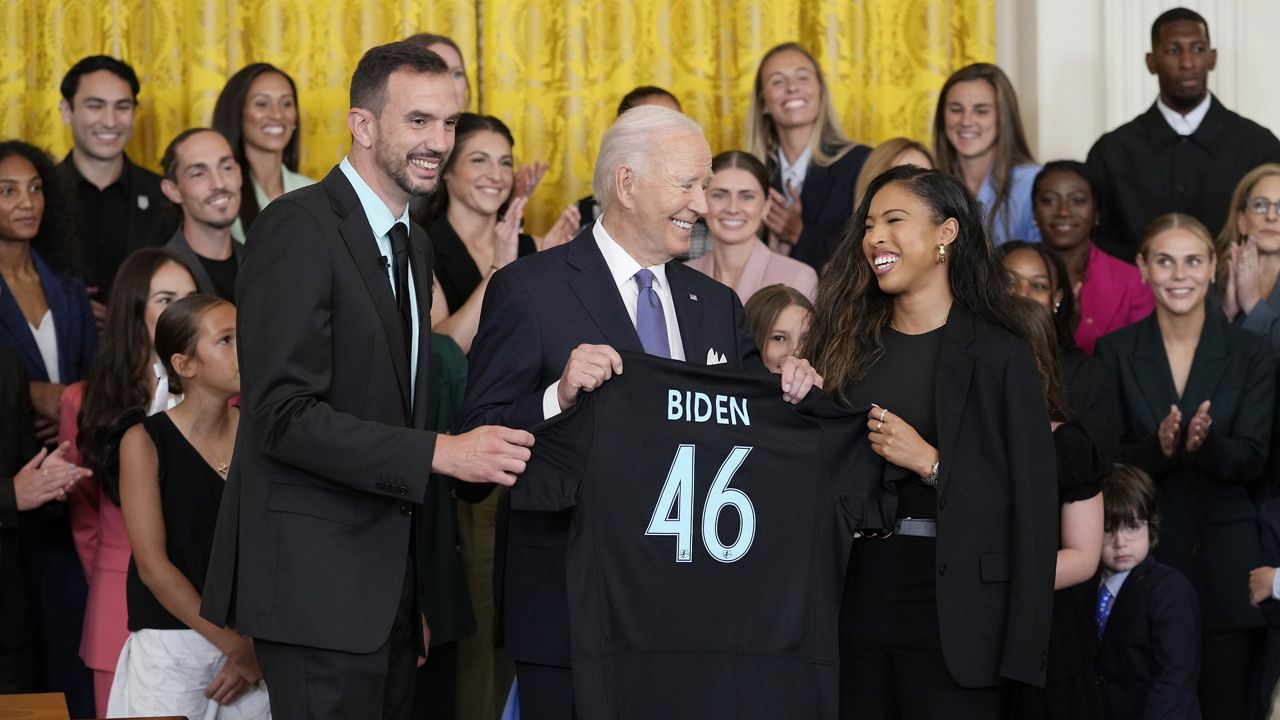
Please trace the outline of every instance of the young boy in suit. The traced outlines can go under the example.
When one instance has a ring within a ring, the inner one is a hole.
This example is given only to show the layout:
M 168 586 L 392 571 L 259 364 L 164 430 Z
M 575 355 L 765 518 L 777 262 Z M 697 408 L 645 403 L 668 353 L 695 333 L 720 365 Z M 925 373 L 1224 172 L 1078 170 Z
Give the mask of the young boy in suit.
M 1095 616 L 1099 638 L 1098 679 L 1106 718 L 1201 718 L 1196 689 L 1200 673 L 1200 619 L 1196 592 L 1187 578 L 1172 568 L 1158 562 L 1149 553 L 1157 545 L 1159 525 L 1155 488 L 1149 475 L 1136 468 L 1119 464 L 1104 482 L 1105 529 Z

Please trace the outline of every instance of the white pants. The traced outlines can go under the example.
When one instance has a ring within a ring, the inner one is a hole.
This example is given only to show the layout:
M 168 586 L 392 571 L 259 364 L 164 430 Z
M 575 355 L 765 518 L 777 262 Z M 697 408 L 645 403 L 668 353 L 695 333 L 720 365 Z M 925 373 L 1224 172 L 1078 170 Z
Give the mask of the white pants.
M 231 704 L 221 705 L 205 696 L 205 691 L 226 661 L 219 649 L 194 630 L 148 630 L 131 631 L 120 655 L 107 709 L 107 717 L 184 716 L 194 720 L 269 720 L 270 714 L 267 690 L 263 683 L 246 691 Z

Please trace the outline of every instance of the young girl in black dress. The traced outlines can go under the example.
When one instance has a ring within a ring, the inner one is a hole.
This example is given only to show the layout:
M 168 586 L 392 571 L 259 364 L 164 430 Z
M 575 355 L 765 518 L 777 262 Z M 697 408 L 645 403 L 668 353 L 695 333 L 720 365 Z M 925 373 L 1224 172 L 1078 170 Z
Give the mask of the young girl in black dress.
M 180 381 L 185 399 L 171 410 L 148 417 L 125 434 L 121 444 L 120 494 L 125 523 L 134 555 L 126 578 L 130 636 L 121 654 L 109 704 L 110 716 L 179 715 L 207 720 L 269 717 L 268 701 L 251 640 L 228 628 L 216 627 L 199 616 L 199 606 L 222 492 L 230 464 L 240 412 L 228 402 L 239 393 L 235 306 L 217 298 L 196 293 L 176 302 L 160 316 L 155 333 L 156 350 L 172 381 Z

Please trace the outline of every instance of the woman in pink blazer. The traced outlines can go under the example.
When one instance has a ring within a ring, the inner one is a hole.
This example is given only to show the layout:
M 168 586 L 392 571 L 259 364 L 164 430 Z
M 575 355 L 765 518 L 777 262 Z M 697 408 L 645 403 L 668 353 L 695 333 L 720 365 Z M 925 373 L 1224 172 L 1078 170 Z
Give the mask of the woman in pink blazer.
M 119 502 L 116 420 L 128 412 L 156 413 L 174 405 L 177 388 L 171 388 L 152 346 L 156 319 L 170 303 L 197 290 L 191 272 L 181 260 L 162 249 L 146 249 L 135 252 L 121 266 L 114 280 L 112 298 L 98 353 L 87 379 L 69 386 L 62 396 L 59 439 L 73 443 L 68 458 L 92 468 L 96 475 L 88 482 L 81 482 L 69 497 L 74 540 L 90 588 L 79 655 L 93 672 L 97 713 L 104 715 L 121 648 L 128 636 L 125 584 L 131 552 Z
M 1055 161 L 1046 164 L 1036 177 L 1032 187 L 1033 211 L 1043 242 L 1064 261 L 1070 277 L 1070 285 L 1077 299 L 1078 317 L 1072 319 L 1076 345 L 1091 354 L 1098 337 L 1147 317 L 1154 311 L 1155 301 L 1150 289 L 1143 283 L 1140 272 L 1136 267 L 1101 250 L 1094 241 L 1093 233 L 1098 224 L 1097 194 L 1084 165 L 1074 161 Z
M 706 192 L 708 208 L 706 219 L 712 243 L 711 252 L 686 263 L 691 267 L 734 289 L 744 304 L 760 288 L 779 283 L 795 288 L 812 301 L 817 285 L 817 273 L 807 264 L 773 252 L 761 239 L 764 215 L 767 207 L 768 176 L 764 166 L 754 155 L 740 151 L 728 151 L 715 156 L 712 166 L 714 175 Z

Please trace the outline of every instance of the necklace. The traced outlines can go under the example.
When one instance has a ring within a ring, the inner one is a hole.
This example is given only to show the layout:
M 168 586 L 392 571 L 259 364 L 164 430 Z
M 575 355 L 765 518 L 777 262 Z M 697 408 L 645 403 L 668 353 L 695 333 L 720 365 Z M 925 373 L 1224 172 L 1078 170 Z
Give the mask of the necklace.
M 229 472 L 229 462 L 223 462 L 218 465 L 214 470 L 225 479 Z

